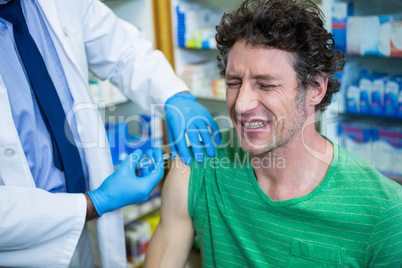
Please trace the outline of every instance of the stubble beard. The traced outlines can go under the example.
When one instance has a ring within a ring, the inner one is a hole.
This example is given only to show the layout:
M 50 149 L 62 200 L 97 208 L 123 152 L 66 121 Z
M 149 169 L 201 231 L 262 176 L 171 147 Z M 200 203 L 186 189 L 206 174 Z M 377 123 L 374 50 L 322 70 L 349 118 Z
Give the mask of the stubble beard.
M 239 141 L 240 145 L 244 151 L 248 153 L 252 156 L 260 156 L 274 151 L 279 148 L 286 146 L 289 142 L 293 140 L 302 129 L 307 119 L 307 112 L 304 106 L 298 107 L 300 105 L 295 105 L 293 111 L 286 117 L 279 119 L 279 121 L 273 120 L 270 123 L 270 128 L 267 139 L 261 144 L 253 144 L 252 139 L 244 136 L 248 134 L 241 133 L 240 126 L 235 127 L 236 131 Z M 283 120 L 286 120 L 283 126 L 281 131 L 277 129 L 278 123 Z M 242 124 L 239 121 L 238 124 Z

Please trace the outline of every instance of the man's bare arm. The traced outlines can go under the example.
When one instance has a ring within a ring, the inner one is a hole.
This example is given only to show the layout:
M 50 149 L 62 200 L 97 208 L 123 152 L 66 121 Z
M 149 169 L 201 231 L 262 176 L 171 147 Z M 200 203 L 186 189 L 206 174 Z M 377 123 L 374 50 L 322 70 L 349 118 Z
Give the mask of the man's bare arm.
M 145 265 L 146 268 L 163 267 L 184 267 L 194 239 L 194 232 L 191 219 L 188 212 L 188 189 L 190 174 L 190 167 L 185 165 L 178 157 L 175 161 L 167 177 L 163 187 L 162 196 L 161 219 L 152 238 L 146 254 Z

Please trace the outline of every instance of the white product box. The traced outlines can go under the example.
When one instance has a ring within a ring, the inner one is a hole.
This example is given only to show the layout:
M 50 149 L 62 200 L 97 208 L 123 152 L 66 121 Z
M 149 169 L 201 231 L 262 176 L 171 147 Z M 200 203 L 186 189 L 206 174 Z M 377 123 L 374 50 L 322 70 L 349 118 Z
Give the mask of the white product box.
M 389 56 L 392 54 L 392 38 L 396 39 L 394 47 L 402 46 L 401 28 L 398 23 L 395 23 L 395 16 L 355 16 L 351 17 L 348 17 L 347 24 L 347 53 L 350 54 L 366 55 Z
M 402 22 L 392 22 L 391 31 L 390 50 L 390 56 L 393 57 L 402 57 Z
M 350 121 L 347 121 L 339 123 L 338 128 L 338 138 L 340 145 L 349 151 L 361 158 L 365 160 L 370 164 L 372 164 L 372 156 L 371 152 L 372 140 L 372 129 L 369 124 L 361 123 L 357 123 Z
M 395 18 L 391 16 L 380 16 L 380 26 L 378 38 L 378 51 L 380 56 L 382 56 L 389 57 L 390 55 L 391 50 L 390 46 L 391 34 L 392 22 Z
M 374 55 L 378 54 L 378 40 L 380 28 L 380 24 L 379 17 L 377 16 L 366 16 L 364 17 L 363 18 L 363 36 L 361 44 L 360 53 L 362 55 Z
M 358 114 L 360 111 L 360 90 L 358 86 L 354 85 L 350 85 L 348 88 L 346 96 L 346 111 L 349 113 Z
M 346 40 L 347 44 L 347 46 L 346 50 L 348 54 L 355 54 L 359 55 L 361 54 L 361 50 L 363 38 L 364 21 L 364 17 L 358 16 L 354 16 L 352 17 L 348 17 L 347 22 L 347 31 L 346 29 L 347 36 Z
M 373 160 L 374 167 L 384 174 L 391 177 L 395 177 L 402 178 L 402 128 L 397 128 L 389 126 L 383 126 L 373 130 L 373 140 L 372 153 L 375 157 Z

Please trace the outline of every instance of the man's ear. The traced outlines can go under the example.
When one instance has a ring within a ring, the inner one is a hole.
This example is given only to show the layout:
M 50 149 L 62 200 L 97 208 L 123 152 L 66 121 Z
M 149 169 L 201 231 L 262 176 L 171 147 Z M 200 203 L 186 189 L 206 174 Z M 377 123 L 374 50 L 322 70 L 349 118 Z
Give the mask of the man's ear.
M 319 86 L 314 87 L 310 87 L 308 94 L 308 101 L 310 106 L 315 106 L 319 104 L 322 100 L 327 92 L 328 78 L 324 76 L 316 76 L 315 79 L 319 84 Z

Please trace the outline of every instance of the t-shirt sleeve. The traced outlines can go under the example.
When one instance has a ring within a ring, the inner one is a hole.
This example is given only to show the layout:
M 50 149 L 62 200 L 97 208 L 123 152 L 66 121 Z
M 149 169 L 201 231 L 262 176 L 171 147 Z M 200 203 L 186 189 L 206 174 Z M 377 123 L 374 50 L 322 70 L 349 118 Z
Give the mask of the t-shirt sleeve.
M 200 163 L 200 162 L 195 161 L 195 160 L 192 156 L 192 159 L 190 167 L 191 172 L 190 177 L 188 193 L 188 211 L 191 218 L 193 219 L 197 202 L 203 188 L 206 168 L 209 166 L 210 159 L 205 153 L 204 157 L 204 161 Z
M 366 250 L 366 255 L 367 267 L 402 267 L 402 189 L 401 189 L 384 212 L 376 227 L 374 229 L 373 234 Z

